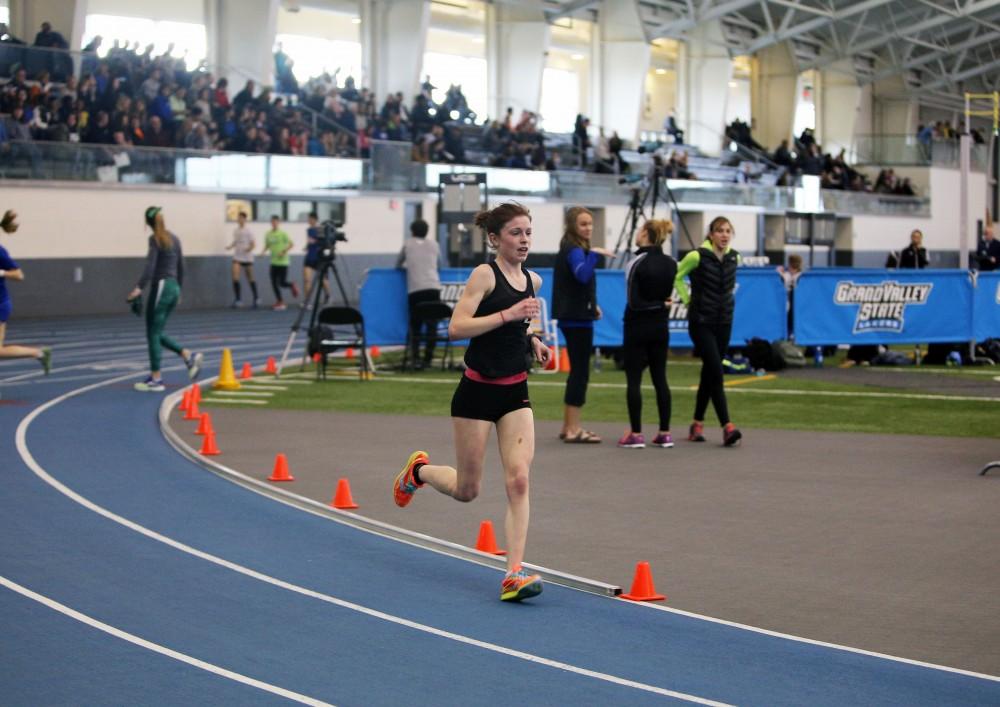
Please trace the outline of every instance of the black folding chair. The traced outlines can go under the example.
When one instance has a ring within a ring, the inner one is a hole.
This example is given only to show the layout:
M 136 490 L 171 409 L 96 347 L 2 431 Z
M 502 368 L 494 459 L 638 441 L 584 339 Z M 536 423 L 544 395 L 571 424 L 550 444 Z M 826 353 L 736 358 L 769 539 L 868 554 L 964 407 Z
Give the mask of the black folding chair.
M 436 347 L 443 342 L 443 351 L 441 359 L 441 366 L 443 371 L 447 366 L 455 364 L 448 328 L 453 309 L 446 303 L 438 301 L 417 303 L 414 308 L 414 313 L 410 328 L 408 332 L 402 367 L 406 370 L 417 367 L 418 363 L 413 354 L 414 348 L 418 348 L 423 345 L 425 352 L 430 345 Z M 432 360 L 426 362 L 429 368 Z
M 359 377 L 363 380 L 371 378 L 371 369 L 367 346 L 363 316 L 358 309 L 346 306 L 330 306 L 322 309 L 317 316 L 317 325 L 311 341 L 313 350 L 320 355 L 318 374 L 325 380 L 328 356 L 336 351 L 357 348 L 357 354 Z

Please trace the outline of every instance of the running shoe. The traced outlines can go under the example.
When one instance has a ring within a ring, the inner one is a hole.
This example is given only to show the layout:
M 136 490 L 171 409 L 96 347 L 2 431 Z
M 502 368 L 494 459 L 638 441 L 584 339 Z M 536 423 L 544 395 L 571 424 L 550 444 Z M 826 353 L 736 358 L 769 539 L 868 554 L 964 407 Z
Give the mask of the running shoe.
M 162 379 L 155 379 L 151 376 L 148 376 L 143 382 L 135 383 L 133 388 L 137 391 L 142 392 L 161 392 L 165 391 L 165 386 Z
M 299 294 L 299 290 L 296 283 L 295 282 L 291 282 L 290 284 L 290 288 L 292 293 L 293 298 L 298 298 Z
M 393 483 L 394 500 L 398 507 L 406 507 L 410 502 L 416 490 L 425 484 L 418 483 L 414 477 L 413 470 L 417 464 L 429 464 L 429 458 L 426 452 L 417 451 L 411 454 L 405 466 L 395 479 Z
M 651 443 L 654 446 L 664 448 L 672 448 L 674 444 L 671 433 L 664 433 L 662 434 L 657 434 L 654 438 Z
M 236 309 L 242 307 L 242 301 L 238 299 L 235 299 L 231 305 L 231 309 Z
M 280 302 L 278 303 L 277 303 L 272 306 L 272 310 L 277 311 L 283 311 L 287 309 L 286 305 L 284 303 Z
M 621 437 L 618 442 L 618 447 L 622 448 L 639 449 L 645 447 L 644 436 L 640 433 L 628 432 Z
M 187 359 L 185 361 L 188 371 L 189 379 L 194 380 L 196 379 L 201 369 L 203 358 L 203 354 L 200 352 L 196 352 Z
M 50 347 L 42 347 L 42 354 L 39 361 L 43 369 L 44 375 L 48 376 L 51 368 L 51 359 L 52 353 Z
M 723 442 L 724 446 L 729 447 L 739 444 L 743 434 L 736 428 L 732 422 L 726 424 L 723 430 Z
M 501 601 L 519 601 L 539 595 L 543 590 L 542 578 L 538 575 L 528 575 L 520 566 L 505 575 L 501 587 Z
M 258 298 L 255 298 L 253 302 L 252 308 L 254 309 L 258 309 L 259 307 L 260 302 Z
M 705 442 L 703 422 L 694 421 L 690 426 L 689 429 L 688 441 L 697 442 Z

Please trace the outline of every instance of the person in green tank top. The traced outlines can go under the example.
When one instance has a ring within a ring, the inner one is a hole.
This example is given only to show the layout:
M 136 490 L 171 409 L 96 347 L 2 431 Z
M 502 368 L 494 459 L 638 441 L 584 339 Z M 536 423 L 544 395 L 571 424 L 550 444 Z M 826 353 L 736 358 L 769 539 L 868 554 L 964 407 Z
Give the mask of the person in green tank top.
M 270 254 L 270 279 L 276 300 L 272 308 L 277 311 L 286 309 L 282 294 L 284 288 L 290 289 L 293 298 L 298 298 L 298 289 L 296 283 L 288 281 L 288 270 L 290 262 L 289 254 L 293 245 L 291 237 L 283 230 L 279 229 L 280 221 L 279 216 L 275 215 L 271 217 L 271 230 L 265 234 L 264 243 L 262 254 Z

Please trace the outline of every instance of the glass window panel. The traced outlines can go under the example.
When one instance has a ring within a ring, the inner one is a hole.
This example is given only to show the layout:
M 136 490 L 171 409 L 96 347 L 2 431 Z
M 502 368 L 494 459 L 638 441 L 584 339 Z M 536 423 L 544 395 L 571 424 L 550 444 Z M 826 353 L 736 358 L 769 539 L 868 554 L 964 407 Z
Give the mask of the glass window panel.
M 485 59 L 477 57 L 466 57 L 450 54 L 429 52 L 424 54 L 424 65 L 420 77 L 430 76 L 432 84 L 436 87 L 432 92 L 432 98 L 437 103 L 443 102 L 450 84 L 460 85 L 470 109 L 481 119 L 488 115 L 487 92 L 487 63 Z
M 317 214 L 320 221 L 332 220 L 341 223 L 345 222 L 345 203 L 341 201 L 322 201 L 317 203 Z
M 547 132 L 573 132 L 575 125 L 576 116 L 579 112 L 579 79 L 576 72 L 550 68 L 545 68 L 543 73 L 542 90 L 540 103 L 541 125 Z
M 280 200 L 270 200 L 260 199 L 254 201 L 254 221 L 259 222 L 268 222 L 272 216 L 278 216 L 279 220 L 284 220 L 284 212 L 283 210 L 284 202 Z
M 309 213 L 313 211 L 315 204 L 311 201 L 305 201 L 293 200 L 287 202 L 287 220 L 291 222 L 306 222 Z
M 339 40 L 329 40 L 324 38 L 293 34 L 276 34 L 276 48 L 280 43 L 282 51 L 294 61 L 292 70 L 297 80 L 301 83 L 311 78 L 320 76 L 325 72 L 332 74 L 339 68 L 338 82 L 341 86 L 348 76 L 353 76 L 358 87 L 362 86 L 361 61 L 361 43 Z
M 270 188 L 288 190 L 328 189 L 337 188 L 357 188 L 361 186 L 362 172 L 362 162 L 358 160 L 331 158 L 309 158 L 275 155 L 270 158 Z
M 149 43 L 154 46 L 153 55 L 162 55 L 173 44 L 171 55 L 177 58 L 184 58 L 187 69 L 192 70 L 207 57 L 207 38 L 204 24 L 169 21 L 156 21 L 144 18 L 101 14 L 91 14 L 86 17 L 82 46 L 86 46 L 93 38 L 99 35 L 103 37 L 102 45 L 98 50 L 98 56 L 105 57 L 116 41 L 130 45 L 137 41 L 142 52 Z

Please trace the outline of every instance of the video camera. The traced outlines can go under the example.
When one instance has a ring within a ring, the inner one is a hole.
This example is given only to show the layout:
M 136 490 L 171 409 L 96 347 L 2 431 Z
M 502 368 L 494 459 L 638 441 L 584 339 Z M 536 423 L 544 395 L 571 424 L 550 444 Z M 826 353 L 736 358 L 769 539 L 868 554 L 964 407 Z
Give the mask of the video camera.
M 343 222 L 337 221 L 330 219 L 320 223 L 319 235 L 317 237 L 318 252 L 321 259 L 333 260 L 335 256 L 336 243 L 340 241 L 346 242 L 347 238 L 343 231 Z

